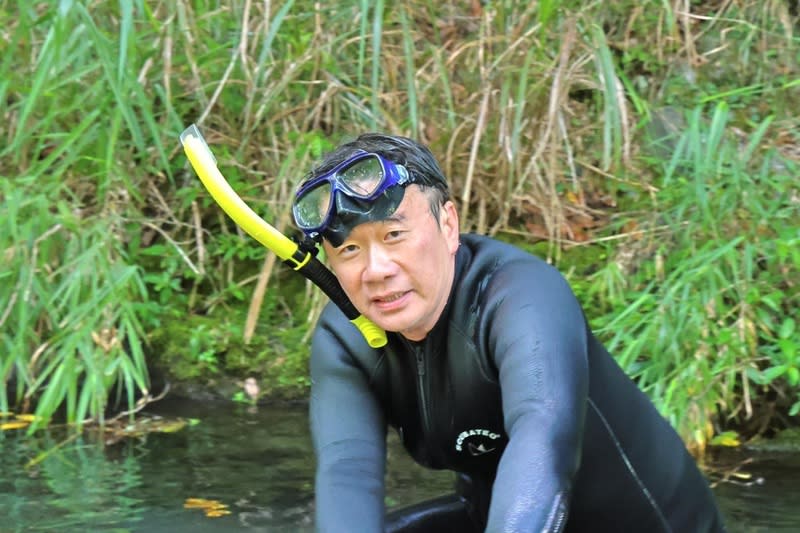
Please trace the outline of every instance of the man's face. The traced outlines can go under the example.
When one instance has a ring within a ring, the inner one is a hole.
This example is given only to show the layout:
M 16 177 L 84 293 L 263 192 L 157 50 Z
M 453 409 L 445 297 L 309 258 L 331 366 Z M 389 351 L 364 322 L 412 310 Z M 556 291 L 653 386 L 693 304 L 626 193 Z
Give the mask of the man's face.
M 438 224 L 431 211 L 428 198 L 417 185 L 409 185 L 397 209 L 388 219 L 360 224 L 352 230 L 341 246 L 335 248 L 324 240 L 323 245 L 333 270 L 344 290 L 359 312 L 386 331 L 398 332 L 411 340 L 421 340 L 432 329 L 445 307 L 453 281 L 455 257 L 459 242 L 458 219 L 454 204 L 448 201 L 441 207 Z

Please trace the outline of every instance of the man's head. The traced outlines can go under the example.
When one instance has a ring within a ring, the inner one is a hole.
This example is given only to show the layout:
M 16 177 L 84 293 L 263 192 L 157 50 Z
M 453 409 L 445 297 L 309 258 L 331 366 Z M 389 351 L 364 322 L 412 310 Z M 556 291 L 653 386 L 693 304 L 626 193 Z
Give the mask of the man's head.
M 333 270 L 351 300 L 359 311 L 385 330 L 400 332 L 412 340 L 420 340 L 432 328 L 445 306 L 453 280 L 455 256 L 458 245 L 458 217 L 445 179 L 434 157 L 428 148 L 408 138 L 370 133 L 342 145 L 326 156 L 321 164 L 310 173 L 298 190 L 293 208 L 296 223 L 308 235 L 322 240 Z
M 435 158 L 428 148 L 409 138 L 373 133 L 368 133 L 342 145 L 325 156 L 321 164 L 312 170 L 298 189 L 293 210 L 296 225 L 308 235 L 318 240 L 323 238 L 335 246 L 340 246 L 351 230 L 360 223 L 384 219 L 392 214 L 402 200 L 406 185 L 416 184 L 429 193 L 434 216 L 438 217 L 438 208 L 450 199 L 448 184 Z M 374 187 L 374 190 L 365 190 L 364 186 Z

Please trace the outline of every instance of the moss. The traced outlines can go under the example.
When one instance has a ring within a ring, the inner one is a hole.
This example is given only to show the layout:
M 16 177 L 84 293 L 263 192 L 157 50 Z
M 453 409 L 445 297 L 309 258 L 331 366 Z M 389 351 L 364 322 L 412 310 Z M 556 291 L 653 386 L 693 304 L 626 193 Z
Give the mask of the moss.
M 154 372 L 170 382 L 192 390 L 198 385 L 215 388 L 215 384 L 228 383 L 253 375 L 265 385 L 261 387 L 266 394 L 283 397 L 294 398 L 304 395 L 307 390 L 307 343 L 301 342 L 307 326 L 280 325 L 270 324 L 264 319 L 249 344 L 245 344 L 243 337 L 243 329 L 246 318 L 246 304 L 242 303 L 242 309 L 228 308 L 211 315 L 190 315 L 162 318 L 160 326 L 151 332 L 149 338 L 151 347 L 149 360 Z M 228 397 L 230 391 L 219 389 L 219 395 Z
M 757 451 L 766 452 L 788 452 L 795 453 L 800 452 L 800 428 L 796 427 L 782 430 L 775 436 L 771 438 L 757 438 L 747 444 L 747 448 Z

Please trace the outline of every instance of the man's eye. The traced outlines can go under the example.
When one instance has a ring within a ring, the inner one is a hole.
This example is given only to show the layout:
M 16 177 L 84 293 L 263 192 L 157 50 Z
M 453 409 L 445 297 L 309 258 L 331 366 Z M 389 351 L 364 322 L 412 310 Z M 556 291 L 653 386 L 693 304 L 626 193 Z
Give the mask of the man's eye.
M 347 244 L 349 245 L 345 245 L 340 248 L 340 254 L 344 254 L 349 255 L 354 253 L 358 251 L 358 246 L 354 244 Z
M 393 240 L 398 238 L 401 237 L 401 236 L 403 232 L 400 230 L 394 230 L 387 232 L 385 239 L 387 240 Z

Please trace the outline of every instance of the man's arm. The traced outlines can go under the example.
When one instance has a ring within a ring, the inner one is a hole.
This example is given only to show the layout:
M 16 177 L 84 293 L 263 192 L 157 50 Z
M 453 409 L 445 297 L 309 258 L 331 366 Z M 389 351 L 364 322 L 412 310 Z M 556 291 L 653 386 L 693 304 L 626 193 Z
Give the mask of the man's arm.
M 588 370 L 586 328 L 582 311 L 562 275 L 546 263 L 519 263 L 506 265 L 491 282 L 491 299 L 498 304 L 487 316 L 488 340 L 499 374 L 504 414 L 504 425 L 510 439 L 501 459 L 494 485 L 487 531 L 561 531 L 566 521 L 572 483 L 580 461 L 582 435 L 588 389 Z
M 368 379 L 351 354 L 353 350 L 370 350 L 356 328 L 331 304 L 323 312 L 312 342 L 310 422 L 317 463 L 315 490 L 316 494 L 316 518 L 317 530 L 323 532 L 383 531 L 384 513 L 384 480 L 386 451 L 385 446 L 386 424 L 378 403 L 368 386 Z

